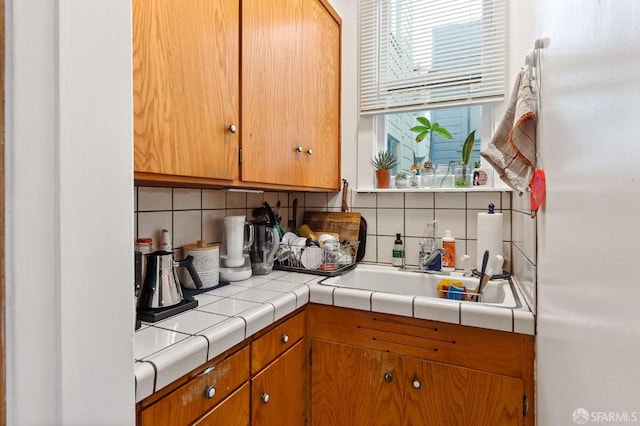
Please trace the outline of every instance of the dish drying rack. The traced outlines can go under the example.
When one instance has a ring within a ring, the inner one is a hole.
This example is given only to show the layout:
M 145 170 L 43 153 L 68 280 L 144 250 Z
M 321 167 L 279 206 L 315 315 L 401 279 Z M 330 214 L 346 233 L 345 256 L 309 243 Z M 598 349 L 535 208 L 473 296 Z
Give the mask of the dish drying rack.
M 340 275 L 352 269 L 357 265 L 356 260 L 356 256 L 360 242 L 358 241 L 344 241 L 339 245 L 338 254 L 335 263 L 326 264 L 323 258 L 323 252 L 321 247 L 319 252 L 317 246 L 281 245 L 276 254 L 276 258 L 274 262 L 274 269 L 295 272 L 324 276 L 328 277 Z M 314 262 L 309 263 L 304 253 L 309 249 L 315 250 L 322 257 Z M 316 263 L 319 266 L 315 267 Z

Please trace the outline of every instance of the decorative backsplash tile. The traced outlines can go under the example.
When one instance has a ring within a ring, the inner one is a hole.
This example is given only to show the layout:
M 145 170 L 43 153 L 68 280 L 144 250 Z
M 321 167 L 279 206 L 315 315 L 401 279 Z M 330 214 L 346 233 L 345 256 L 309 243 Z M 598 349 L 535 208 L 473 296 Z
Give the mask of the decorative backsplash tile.
M 409 265 L 417 265 L 420 240 L 425 236 L 427 221 L 438 220 L 436 238 L 441 239 L 446 229 L 451 230 L 456 240 L 456 257 L 468 254 L 471 258 L 471 265 L 476 265 L 477 229 L 477 214 L 486 210 L 489 203 L 494 203 L 497 212 L 503 213 L 503 252 L 505 259 L 505 270 L 523 274 L 522 280 L 527 286 L 526 291 L 529 302 L 535 301 L 536 223 L 530 216 L 527 196 L 519 196 L 507 191 L 490 192 L 408 193 L 351 193 L 347 200 L 351 210 L 360 212 L 367 221 L 367 238 L 364 262 L 379 263 L 391 263 L 391 255 L 396 233 L 401 233 L 405 246 L 405 262 Z M 152 237 L 157 249 L 161 229 L 168 229 L 172 236 L 174 249 L 201 239 L 211 243 L 220 243 L 223 239 L 223 218 L 227 215 L 245 215 L 252 221 L 254 208 L 262 207 L 265 200 L 274 208 L 280 202 L 281 225 L 285 230 L 292 212 L 293 199 L 298 199 L 298 225 L 302 224 L 305 209 L 314 210 L 341 211 L 342 193 L 267 192 L 263 193 L 205 189 L 138 187 L 135 191 L 135 228 L 137 237 Z

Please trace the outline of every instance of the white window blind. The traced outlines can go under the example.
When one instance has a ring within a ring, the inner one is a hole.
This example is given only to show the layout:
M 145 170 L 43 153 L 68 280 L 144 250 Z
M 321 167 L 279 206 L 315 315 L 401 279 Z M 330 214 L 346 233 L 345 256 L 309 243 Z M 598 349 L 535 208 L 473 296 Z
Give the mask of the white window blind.
M 476 104 L 500 101 L 504 98 L 506 55 L 505 37 L 506 31 L 506 0 L 360 0 L 360 109 L 362 114 L 373 114 Z

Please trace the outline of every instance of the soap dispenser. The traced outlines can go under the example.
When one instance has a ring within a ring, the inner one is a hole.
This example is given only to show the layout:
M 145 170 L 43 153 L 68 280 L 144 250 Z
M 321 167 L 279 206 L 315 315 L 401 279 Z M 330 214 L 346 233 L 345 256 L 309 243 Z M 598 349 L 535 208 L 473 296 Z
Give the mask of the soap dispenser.
M 402 267 L 404 263 L 404 245 L 401 239 L 401 234 L 396 232 L 396 239 L 394 243 L 392 255 L 392 265 L 395 266 Z
M 442 240 L 443 257 L 442 260 L 442 270 L 451 272 L 455 270 L 456 263 L 455 241 L 450 230 L 445 230 L 445 234 Z

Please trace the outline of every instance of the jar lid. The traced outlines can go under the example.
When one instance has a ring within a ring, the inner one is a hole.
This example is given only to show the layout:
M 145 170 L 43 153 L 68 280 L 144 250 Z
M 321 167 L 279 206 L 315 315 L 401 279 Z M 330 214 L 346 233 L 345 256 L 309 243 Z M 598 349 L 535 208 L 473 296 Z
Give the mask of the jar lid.
M 183 246 L 183 250 L 192 251 L 205 251 L 217 249 L 220 246 L 217 244 L 208 244 L 206 241 L 200 240 L 193 244 L 188 244 Z

